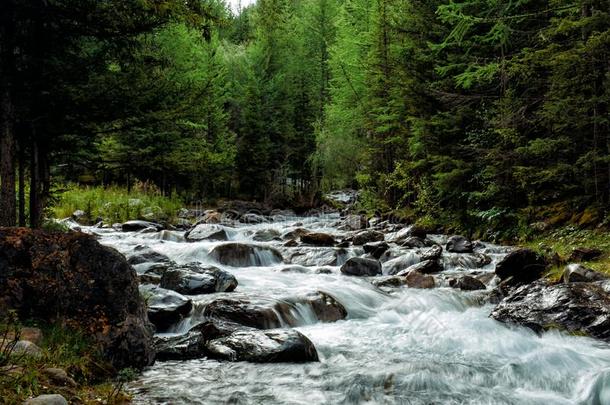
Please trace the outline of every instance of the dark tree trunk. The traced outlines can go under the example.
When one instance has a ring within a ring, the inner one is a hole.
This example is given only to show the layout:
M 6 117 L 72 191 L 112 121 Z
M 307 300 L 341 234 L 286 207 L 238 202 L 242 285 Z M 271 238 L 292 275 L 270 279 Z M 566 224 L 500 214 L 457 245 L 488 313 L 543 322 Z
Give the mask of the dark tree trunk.
M 19 145 L 18 152 L 18 223 L 20 227 L 26 227 L 25 197 L 25 166 L 26 166 L 24 145 Z
M 15 36 L 14 6 L 13 1 L 4 2 L 0 14 L 0 226 L 16 226 L 15 160 L 15 151 L 16 143 L 14 131 L 15 127 L 15 117 L 12 83 L 15 70 L 14 40 Z
M 30 226 L 33 228 L 38 228 L 40 224 L 39 220 L 41 216 L 40 210 L 39 191 L 39 186 L 40 182 L 39 177 L 39 165 L 38 146 L 37 142 L 33 139 L 31 150 L 30 175 Z

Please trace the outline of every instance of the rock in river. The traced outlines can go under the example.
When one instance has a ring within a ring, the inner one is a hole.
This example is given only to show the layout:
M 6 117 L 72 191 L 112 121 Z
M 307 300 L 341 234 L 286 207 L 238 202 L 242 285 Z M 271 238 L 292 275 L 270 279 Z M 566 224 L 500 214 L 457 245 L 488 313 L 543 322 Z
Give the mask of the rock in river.
M 202 223 L 197 225 L 185 234 L 186 240 L 190 242 L 194 242 L 206 240 L 215 241 L 227 241 L 229 238 L 227 233 L 224 227 L 220 225 L 214 224 Z
M 131 232 L 140 231 L 151 228 L 156 231 L 160 231 L 164 229 L 162 225 L 152 222 L 140 220 L 132 220 L 126 222 L 121 225 L 121 230 L 124 232 Z
M 363 245 L 366 243 L 375 242 L 379 242 L 384 240 L 384 234 L 380 232 L 372 230 L 366 230 L 360 232 L 353 236 L 353 240 L 352 241 L 354 245 Z
M 546 268 L 546 262 L 544 257 L 529 249 L 519 249 L 509 253 L 496 265 L 495 272 L 502 281 L 511 278 L 510 284 L 519 284 L 528 283 L 538 279 L 542 276 Z
M 465 237 L 460 235 L 455 235 L 450 237 L 446 245 L 446 251 L 454 253 L 471 253 L 473 250 L 473 246 L 472 242 Z
M 229 292 L 234 290 L 238 285 L 237 281 L 233 275 L 227 272 L 212 266 L 204 267 L 196 263 L 192 263 L 186 265 L 169 267 L 163 274 L 160 280 L 160 287 L 188 295 L 207 294 L 217 292 Z
M 494 319 L 502 322 L 526 326 L 538 332 L 549 329 L 560 329 L 576 334 L 584 334 L 610 342 L 610 282 L 606 281 L 575 283 L 548 285 L 542 280 L 518 288 L 498 304 L 491 314 Z
M 159 360 L 180 360 L 205 357 L 228 361 L 244 361 L 265 363 L 290 362 L 294 363 L 318 361 L 318 355 L 314 345 L 306 336 L 293 329 L 260 330 L 241 326 L 226 322 L 208 321 L 195 327 L 185 335 L 179 336 L 159 338 L 157 342 L 158 356 Z
M 150 320 L 155 326 L 158 332 L 164 332 L 187 316 L 188 316 L 193 307 L 191 300 L 174 291 L 150 285 L 142 285 L 140 289 L 148 304 L 148 316 Z
M 340 269 L 341 273 L 346 275 L 357 276 L 373 276 L 381 274 L 382 270 L 381 263 L 377 260 L 368 259 L 359 257 L 354 257 L 349 259 L 342 265 Z
M 282 256 L 276 249 L 265 246 L 260 246 L 238 243 L 228 243 L 214 247 L 210 253 L 211 257 L 221 264 L 234 267 L 263 266 L 284 262 Z
M 324 233 L 308 233 L 301 236 L 301 242 L 307 244 L 318 246 L 334 246 L 335 242 L 334 237 L 328 234 Z

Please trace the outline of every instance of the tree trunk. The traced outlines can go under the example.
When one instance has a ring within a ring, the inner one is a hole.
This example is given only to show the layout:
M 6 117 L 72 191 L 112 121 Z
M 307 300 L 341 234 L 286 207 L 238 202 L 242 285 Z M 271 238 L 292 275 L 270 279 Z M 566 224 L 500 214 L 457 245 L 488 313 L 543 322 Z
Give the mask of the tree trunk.
M 25 165 L 26 167 L 24 146 L 19 144 L 18 151 L 18 224 L 21 228 L 26 226 L 25 199 Z
M 2 11 L 0 15 L 0 226 L 16 226 L 15 162 L 15 116 L 13 94 L 12 90 L 15 68 L 14 42 L 15 34 L 14 1 L 3 2 Z
M 0 165 L 0 226 L 16 226 L 16 220 L 15 163 L 14 165 L 15 151 L 14 118 L 13 105 L 9 88 L 7 82 L 0 95 Z
M 39 187 L 39 165 L 38 146 L 36 140 L 32 140 L 31 151 L 30 174 L 30 228 L 38 228 L 40 225 L 39 220 L 40 216 Z

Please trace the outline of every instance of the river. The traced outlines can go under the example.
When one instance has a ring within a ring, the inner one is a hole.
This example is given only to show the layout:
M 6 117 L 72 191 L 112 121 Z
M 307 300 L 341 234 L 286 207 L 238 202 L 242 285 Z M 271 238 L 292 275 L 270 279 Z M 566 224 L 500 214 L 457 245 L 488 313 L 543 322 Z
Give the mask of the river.
M 340 239 L 349 232 L 341 229 L 338 216 L 329 215 L 321 217 L 286 218 L 270 223 L 237 226 L 226 229 L 230 240 L 261 246 L 273 246 L 281 252 L 286 263 L 279 263 L 262 253 L 257 259 L 260 266 L 239 268 L 219 265 L 208 254 L 213 247 L 226 242 L 185 242 L 180 232 L 148 233 L 98 232 L 102 243 L 116 248 L 126 254 L 137 245 L 145 245 L 179 263 L 197 262 L 214 265 L 233 274 L 240 283 L 234 292 L 191 297 L 196 304 L 191 316 L 173 328 L 169 333 L 183 333 L 202 320 L 201 310 L 211 299 L 224 296 L 243 296 L 258 300 L 281 299 L 319 290 L 333 297 L 346 308 L 347 319 L 322 324 L 304 308 L 296 312 L 298 330 L 313 342 L 320 358 L 320 362 L 292 364 L 262 364 L 201 359 L 182 361 L 157 362 L 128 387 L 136 404 L 521 404 L 610 404 L 610 351 L 607 344 L 586 337 L 572 336 L 558 332 L 547 332 L 540 336 L 525 328 L 507 326 L 489 318 L 493 305 L 486 300 L 486 291 L 465 292 L 444 286 L 432 289 L 401 288 L 381 289 L 373 286 L 367 278 L 344 276 L 338 269 L 347 258 L 364 254 L 361 247 L 334 248 L 298 246 L 285 248 L 284 241 L 256 242 L 252 239 L 256 231 L 274 228 L 280 235 L 300 227 L 331 234 Z M 476 270 L 465 269 L 457 254 L 442 253 L 446 274 L 469 272 L 482 273 L 494 271 L 494 265 L 508 249 L 490 244 L 480 244 L 476 249 L 492 258 L 492 262 Z M 391 245 L 395 255 L 408 254 L 411 250 Z M 289 268 L 289 261 L 304 266 L 298 271 Z M 445 237 L 438 235 L 433 238 L 442 244 Z M 334 255 L 336 262 L 328 265 Z

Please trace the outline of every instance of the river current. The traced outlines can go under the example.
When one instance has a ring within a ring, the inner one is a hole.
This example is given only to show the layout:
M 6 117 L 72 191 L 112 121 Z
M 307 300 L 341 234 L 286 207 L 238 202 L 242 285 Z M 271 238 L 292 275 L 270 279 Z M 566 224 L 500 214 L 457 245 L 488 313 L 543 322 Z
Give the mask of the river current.
M 274 246 L 283 254 L 284 264 L 262 252 L 257 259 L 259 266 L 236 268 L 217 264 L 208 254 L 213 247 L 224 242 L 185 242 L 181 232 L 123 233 L 110 230 L 95 230 L 101 242 L 127 254 L 137 245 L 146 245 L 179 264 L 195 262 L 214 265 L 233 274 L 240 284 L 234 292 L 190 297 L 195 304 L 191 316 L 173 328 L 169 333 L 184 333 L 202 320 L 202 308 L 212 299 L 223 296 L 244 297 L 261 300 L 278 299 L 321 291 L 333 297 L 344 306 L 348 314 L 346 319 L 330 323 L 320 323 L 307 307 L 297 308 L 298 330 L 314 343 L 320 358 L 318 363 L 259 364 L 244 362 L 223 362 L 205 359 L 158 362 L 127 387 L 137 404 L 527 404 L 610 404 L 610 346 L 596 340 L 552 331 L 539 335 L 525 328 L 507 326 L 488 317 L 493 307 L 485 299 L 486 291 L 466 292 L 447 287 L 428 289 L 407 288 L 379 289 L 364 278 L 341 275 L 339 268 L 349 257 L 364 255 L 362 247 L 333 248 L 299 246 L 286 248 L 283 241 L 255 242 L 252 235 L 263 229 L 273 229 L 283 234 L 299 227 L 332 234 L 340 240 L 348 232 L 340 229 L 338 216 L 284 218 L 275 222 L 251 225 L 241 224 L 226 228 L 230 240 L 249 244 Z M 485 243 L 477 248 L 492 257 L 492 262 L 476 272 L 493 272 L 495 264 L 506 252 L 506 248 Z M 468 271 L 455 254 L 443 253 L 446 274 Z M 391 246 L 396 255 L 409 254 L 409 250 Z M 437 242 L 444 242 L 444 236 L 435 236 Z

